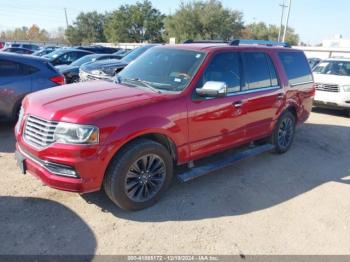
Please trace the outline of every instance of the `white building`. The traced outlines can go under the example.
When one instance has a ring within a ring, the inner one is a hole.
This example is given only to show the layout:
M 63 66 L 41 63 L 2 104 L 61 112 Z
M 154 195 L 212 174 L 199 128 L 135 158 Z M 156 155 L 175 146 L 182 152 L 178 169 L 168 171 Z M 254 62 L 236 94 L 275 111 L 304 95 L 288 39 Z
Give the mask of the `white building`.
M 344 39 L 343 40 L 342 35 L 337 35 L 332 39 L 327 39 L 322 41 L 322 46 L 328 48 L 350 48 L 350 39 Z

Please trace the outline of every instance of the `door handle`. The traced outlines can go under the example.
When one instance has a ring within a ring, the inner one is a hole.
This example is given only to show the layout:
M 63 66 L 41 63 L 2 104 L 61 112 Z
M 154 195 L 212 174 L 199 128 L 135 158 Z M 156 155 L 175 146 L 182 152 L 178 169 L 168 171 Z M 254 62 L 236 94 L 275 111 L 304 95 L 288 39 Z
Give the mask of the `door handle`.
M 243 105 L 243 101 L 237 101 L 233 103 L 233 105 L 235 108 L 239 108 Z

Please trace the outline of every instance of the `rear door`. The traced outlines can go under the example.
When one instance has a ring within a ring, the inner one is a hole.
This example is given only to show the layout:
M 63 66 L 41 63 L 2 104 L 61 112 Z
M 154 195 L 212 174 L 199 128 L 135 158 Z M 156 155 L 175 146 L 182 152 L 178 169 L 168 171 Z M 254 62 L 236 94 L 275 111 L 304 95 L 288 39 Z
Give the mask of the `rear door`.
M 13 112 L 20 102 L 25 95 L 31 91 L 32 82 L 31 75 L 27 72 L 24 64 L 13 61 L 2 59 L 0 59 L 0 113 L 4 114 L 9 117 L 10 117 Z
M 241 92 L 247 94 L 247 98 L 245 107 L 247 115 L 246 130 L 246 134 L 247 138 L 252 139 L 263 137 L 270 133 L 272 130 L 274 121 L 280 110 L 283 106 L 283 101 L 285 97 L 284 93 L 277 75 L 275 67 L 269 54 L 261 51 L 248 51 L 246 52 L 242 52 L 242 58 L 245 77 L 245 82 Z

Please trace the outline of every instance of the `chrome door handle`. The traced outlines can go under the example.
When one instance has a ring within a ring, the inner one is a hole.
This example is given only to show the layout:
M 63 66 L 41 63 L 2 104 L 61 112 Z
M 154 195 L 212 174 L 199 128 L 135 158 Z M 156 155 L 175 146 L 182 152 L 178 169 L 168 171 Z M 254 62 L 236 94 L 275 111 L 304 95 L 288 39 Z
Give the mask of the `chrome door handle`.
M 233 105 L 235 108 L 239 108 L 243 105 L 243 101 L 237 101 L 233 103 Z

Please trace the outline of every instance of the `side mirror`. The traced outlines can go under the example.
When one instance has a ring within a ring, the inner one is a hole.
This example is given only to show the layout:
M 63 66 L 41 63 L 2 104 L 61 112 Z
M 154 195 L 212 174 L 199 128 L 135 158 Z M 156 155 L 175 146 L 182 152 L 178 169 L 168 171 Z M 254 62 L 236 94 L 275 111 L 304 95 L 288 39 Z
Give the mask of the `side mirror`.
M 227 93 L 227 86 L 225 82 L 213 81 L 207 81 L 202 88 L 198 88 L 196 89 L 196 93 L 201 96 L 208 97 L 216 97 L 225 96 Z

